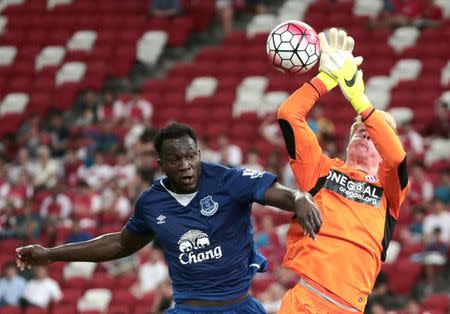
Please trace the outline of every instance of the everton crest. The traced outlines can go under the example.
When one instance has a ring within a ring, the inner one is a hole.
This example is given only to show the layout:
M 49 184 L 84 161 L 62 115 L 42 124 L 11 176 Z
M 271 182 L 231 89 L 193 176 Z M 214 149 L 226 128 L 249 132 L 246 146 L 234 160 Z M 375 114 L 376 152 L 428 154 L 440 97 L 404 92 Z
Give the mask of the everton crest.
M 209 196 L 207 196 L 200 200 L 201 209 L 201 213 L 205 216 L 211 216 L 215 214 L 218 209 L 218 203 L 213 200 L 212 197 L 212 196 L 207 195 Z

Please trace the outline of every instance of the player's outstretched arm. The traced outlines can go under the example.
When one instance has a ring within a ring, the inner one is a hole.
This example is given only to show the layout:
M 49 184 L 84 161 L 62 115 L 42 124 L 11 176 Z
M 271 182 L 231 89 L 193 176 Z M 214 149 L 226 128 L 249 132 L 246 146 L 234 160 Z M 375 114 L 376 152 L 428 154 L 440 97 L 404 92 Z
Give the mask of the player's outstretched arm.
M 105 234 L 94 239 L 77 243 L 61 245 L 51 248 L 45 248 L 39 245 L 30 245 L 22 247 L 16 249 L 16 261 L 19 268 L 24 269 L 36 265 L 46 265 L 52 262 L 61 261 L 69 262 L 72 261 L 98 262 L 113 260 L 133 254 L 151 241 L 154 237 L 152 234 L 140 235 L 132 233 L 123 228 L 120 232 Z
M 316 239 L 316 234 L 319 232 L 322 222 L 320 211 L 314 202 L 312 197 L 309 193 L 293 190 L 278 183 L 275 183 L 267 190 L 264 196 L 264 201 L 266 205 L 277 207 L 281 209 L 294 212 L 298 221 L 303 228 L 306 234 L 308 234 L 311 238 Z

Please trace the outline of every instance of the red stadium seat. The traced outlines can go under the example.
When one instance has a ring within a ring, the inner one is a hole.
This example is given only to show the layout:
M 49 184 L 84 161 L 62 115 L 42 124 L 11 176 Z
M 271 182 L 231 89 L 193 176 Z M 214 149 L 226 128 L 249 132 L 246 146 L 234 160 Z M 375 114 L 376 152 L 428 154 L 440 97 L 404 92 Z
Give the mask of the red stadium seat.
M 29 306 L 24 310 L 23 314 L 48 314 L 48 310 L 33 306 Z
M 117 278 L 118 283 L 117 286 L 123 289 L 129 289 L 137 280 L 137 276 L 135 275 L 122 275 Z
M 22 314 L 22 309 L 20 307 L 10 306 L 3 306 L 5 307 L 0 307 L 0 314 Z
M 106 273 L 94 273 L 93 277 L 89 285 L 89 288 L 103 288 L 112 290 L 115 288 L 116 284 L 116 280 Z
M 135 313 L 131 311 L 131 306 L 125 305 L 115 304 L 111 304 L 113 305 L 109 305 L 107 314 L 130 314 Z
M 136 299 L 133 294 L 130 293 L 128 289 L 119 288 L 121 289 L 117 289 L 113 290 L 113 295 L 111 301 L 112 304 L 131 306 L 136 303 Z

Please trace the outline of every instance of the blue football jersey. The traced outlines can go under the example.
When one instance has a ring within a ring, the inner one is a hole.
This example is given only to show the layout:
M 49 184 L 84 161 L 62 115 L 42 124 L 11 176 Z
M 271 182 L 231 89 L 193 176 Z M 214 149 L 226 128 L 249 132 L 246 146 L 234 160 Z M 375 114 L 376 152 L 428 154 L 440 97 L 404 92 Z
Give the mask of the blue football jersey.
M 229 300 L 240 296 L 248 291 L 254 273 L 266 271 L 267 261 L 264 256 L 257 251 L 253 239 L 253 229 L 251 221 L 251 205 L 254 201 L 263 202 L 265 192 L 276 180 L 276 176 L 269 173 L 245 169 L 228 168 L 220 165 L 202 162 L 200 184 L 197 192 L 191 195 L 175 194 L 167 189 L 167 178 L 160 178 L 137 199 L 134 214 L 126 225 L 128 231 L 139 234 L 154 233 L 160 240 L 169 269 L 175 302 L 189 299 L 214 300 Z

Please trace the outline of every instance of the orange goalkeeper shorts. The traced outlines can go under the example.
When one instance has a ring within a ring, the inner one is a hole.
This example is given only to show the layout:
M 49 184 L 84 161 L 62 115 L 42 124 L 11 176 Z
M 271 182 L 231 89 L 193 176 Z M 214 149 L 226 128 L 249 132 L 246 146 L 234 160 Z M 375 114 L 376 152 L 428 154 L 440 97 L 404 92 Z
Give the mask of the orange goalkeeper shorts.
M 362 313 L 356 309 L 344 306 L 346 305 L 335 304 L 325 298 L 319 294 L 310 289 L 308 284 L 301 279 L 301 282 L 291 289 L 287 291 L 283 297 L 278 314 L 295 314 L 299 313 L 316 314 L 349 314 Z

